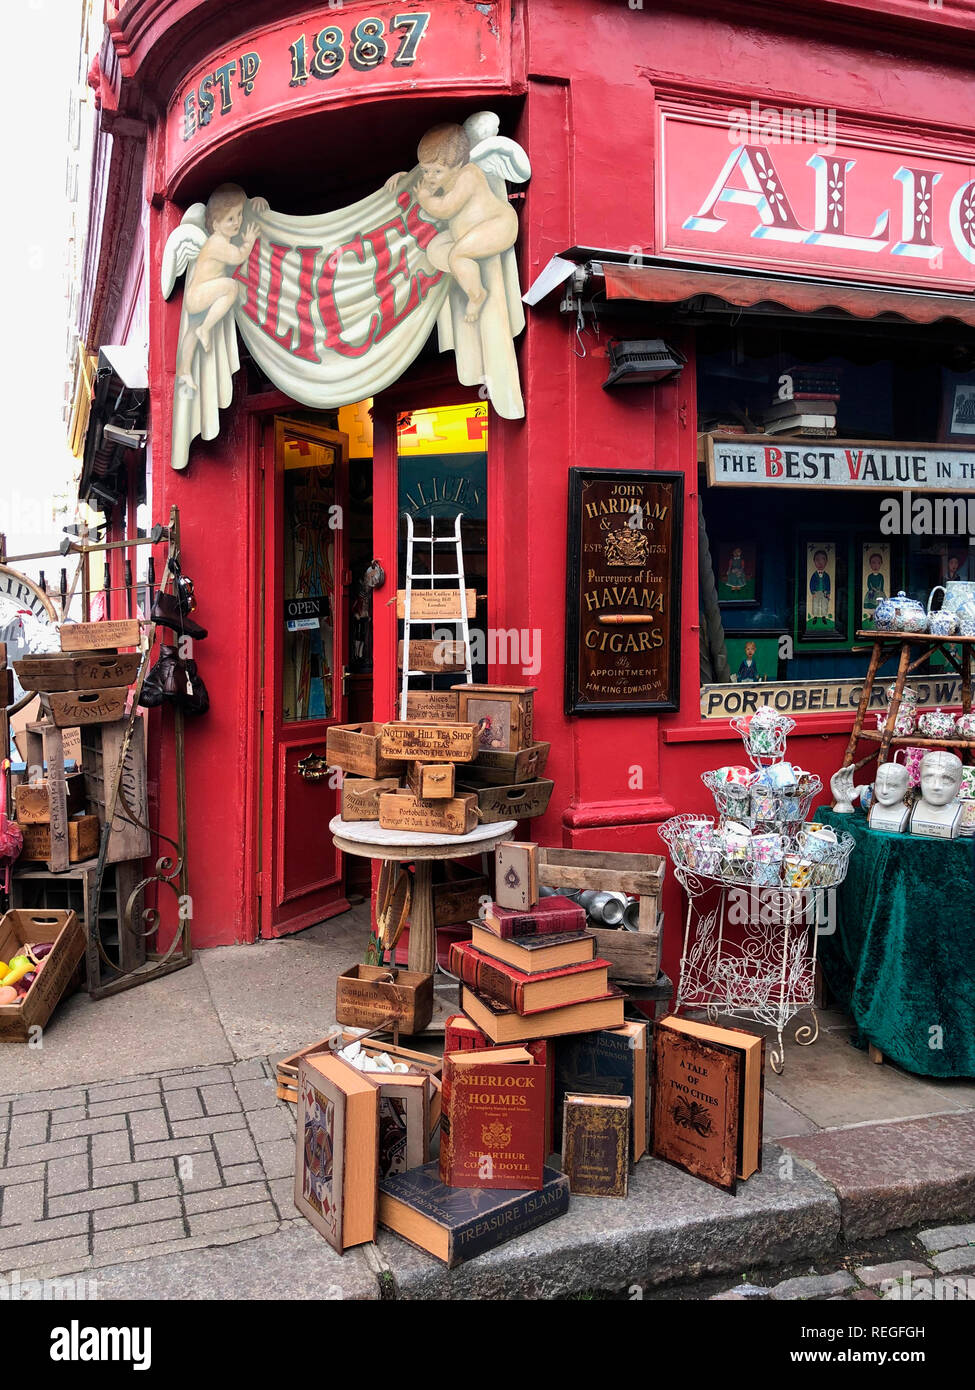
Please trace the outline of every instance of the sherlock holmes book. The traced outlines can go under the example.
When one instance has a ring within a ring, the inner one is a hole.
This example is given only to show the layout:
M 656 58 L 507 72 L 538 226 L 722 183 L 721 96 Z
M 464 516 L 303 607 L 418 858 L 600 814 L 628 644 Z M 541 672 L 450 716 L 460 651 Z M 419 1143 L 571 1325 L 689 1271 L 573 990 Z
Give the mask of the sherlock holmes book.
M 379 1223 L 452 1267 L 482 1254 L 565 1213 L 568 1207 L 569 1187 L 567 1176 L 551 1168 L 544 1168 L 541 1190 L 492 1191 L 479 1188 L 447 1187 L 440 1179 L 436 1161 L 384 1180 L 379 1184 Z
M 447 1186 L 537 1190 L 543 1186 L 547 1095 L 547 1067 L 538 1064 L 526 1048 L 512 1047 L 444 1055 L 440 1160 L 440 1177 Z
M 670 1016 L 656 1024 L 653 1043 L 652 1154 L 734 1194 L 738 1178 L 745 1179 L 761 1167 L 761 1141 L 764 1088 L 764 1038 L 739 1029 L 720 1028 Z

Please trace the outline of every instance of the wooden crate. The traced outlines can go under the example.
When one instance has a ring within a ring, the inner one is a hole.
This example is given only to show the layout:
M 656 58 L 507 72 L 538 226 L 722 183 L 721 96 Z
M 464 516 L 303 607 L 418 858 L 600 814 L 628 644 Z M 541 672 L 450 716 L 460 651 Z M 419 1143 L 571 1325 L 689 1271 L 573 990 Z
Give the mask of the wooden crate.
M 129 742 L 121 780 L 120 793 L 105 862 L 114 863 L 143 859 L 151 853 L 151 835 L 148 827 L 148 798 L 144 725 L 145 715 L 140 715 Z M 106 818 L 106 796 L 110 796 L 125 737 L 126 723 L 119 723 L 82 728 L 82 760 L 88 799 L 103 826 Z M 126 803 L 140 824 L 135 824 L 126 811 Z
M 364 722 L 359 724 L 335 725 L 328 728 L 326 736 L 326 757 L 329 765 L 341 768 L 346 773 L 374 779 L 398 775 L 398 767 L 380 754 L 380 738 L 384 725 L 378 722 Z
M 469 834 L 478 824 L 477 797 L 473 794 L 460 795 L 447 800 L 420 802 L 410 791 L 381 795 L 379 821 L 381 828 L 399 831 L 451 835 Z
M 384 1052 L 395 1062 L 406 1062 L 414 1072 L 426 1073 L 437 1090 L 442 1070 L 442 1058 L 386 1042 L 377 1042 L 374 1038 L 361 1041 L 362 1050 L 372 1057 Z M 330 1051 L 336 1036 L 335 1031 L 327 1037 L 300 1050 L 281 1060 L 276 1066 L 277 1097 L 292 1104 L 297 1104 L 299 1064 L 302 1058 Z M 341 1030 L 341 1047 L 357 1040 L 355 1032 Z M 435 1130 L 436 1124 L 431 1116 L 431 1134 Z
M 661 929 L 659 911 L 666 861 L 660 856 L 651 854 L 545 848 L 539 848 L 538 881 L 541 886 L 564 890 L 589 889 L 620 892 L 640 897 L 638 932 L 617 929 L 594 928 L 597 954 L 610 961 L 609 979 L 644 985 L 655 983 L 659 973 Z
M 140 638 L 139 620 L 133 618 L 82 623 L 66 623 L 59 625 L 62 652 L 101 650 L 137 646 Z
M 343 821 L 379 821 L 379 798 L 381 794 L 395 791 L 399 785 L 397 777 L 391 777 L 380 779 L 347 777 L 343 777 L 341 792 L 341 817 Z
M 22 824 L 49 824 L 51 819 L 51 790 L 48 780 L 35 784 L 20 783 L 13 790 L 15 819 Z M 70 774 L 65 773 L 66 814 L 70 817 L 85 813 L 87 802 L 84 775 L 80 772 Z
M 375 1028 L 387 1022 L 391 1029 L 394 1025 L 407 1034 L 422 1032 L 431 1021 L 433 1010 L 433 975 L 392 967 L 386 968 L 358 964 L 341 973 L 337 979 L 335 1015 L 337 1022 L 358 1027 Z
M 98 817 L 92 814 L 67 819 L 69 863 L 75 863 L 96 857 L 99 849 L 100 829 Z M 50 863 L 52 856 L 52 835 L 50 823 L 28 823 L 22 825 L 23 843 L 20 858 L 25 861 Z
M 84 933 L 77 915 L 72 911 L 54 912 L 13 909 L 0 918 L 0 958 L 9 962 L 26 944 L 53 941 L 54 945 L 34 983 L 26 995 L 15 1004 L 0 1005 L 0 1042 L 33 1042 L 39 1036 L 31 1030 L 44 1027 L 75 974 L 84 953 Z
M 409 788 L 419 800 L 439 800 L 453 798 L 455 789 L 455 765 L 451 763 L 421 762 L 417 761 L 408 765 L 407 780 Z
M 483 684 L 463 684 L 452 687 L 458 694 L 458 716 L 460 720 L 476 723 L 479 728 L 479 746 L 514 752 L 530 746 L 534 742 L 533 709 L 533 698 L 536 687 L 529 687 Z M 481 723 L 488 720 L 492 722 L 481 732 Z
M 467 922 L 478 917 L 482 897 L 490 897 L 488 879 L 482 875 L 475 875 L 468 878 L 451 880 L 431 886 L 432 890 L 435 928 Z
M 489 824 L 512 819 L 517 820 L 542 816 L 547 809 L 554 786 L 554 781 L 542 779 L 510 785 L 492 785 L 485 787 L 467 781 L 462 775 L 458 782 L 459 790 L 475 794 L 481 823 Z
M 106 865 L 99 902 L 98 933 L 92 930 L 92 914 L 97 860 L 90 859 L 73 866 L 64 872 L 53 873 L 45 868 L 23 864 L 16 866 L 12 877 L 11 907 L 34 910 L 75 911 L 83 927 L 86 944 L 87 989 L 93 998 L 100 997 L 100 992 L 123 974 L 133 970 L 146 962 L 147 950 L 142 913 L 144 890 L 140 890 L 143 874 L 140 860 Z M 126 907 L 134 893 L 133 909 L 128 918 L 131 928 L 126 927 Z
M 471 774 L 480 782 L 501 785 L 509 785 L 541 778 L 545 771 L 551 746 L 549 742 L 537 742 L 517 751 L 479 749 L 473 761 L 465 771 Z
M 412 591 L 411 608 L 411 621 L 420 622 L 459 621 L 461 617 L 461 607 L 458 590 L 450 588 L 426 589 L 414 587 Z M 466 589 L 466 617 L 471 620 L 476 614 L 476 589 Z M 399 589 L 397 593 L 397 619 L 405 619 L 405 590 Z
M 131 685 L 137 676 L 141 660 L 140 653 L 91 652 L 78 655 L 56 654 L 31 656 L 14 663 L 14 668 L 24 689 L 49 692 L 92 690 Z
M 383 726 L 380 743 L 382 757 L 394 762 L 411 761 L 438 761 L 469 762 L 474 756 L 476 749 L 476 726 L 470 723 L 445 723 L 394 721 Z
M 410 644 L 410 669 L 430 674 L 465 672 L 466 668 L 466 649 L 463 641 L 448 639 L 442 641 L 413 639 Z M 398 645 L 398 666 L 402 670 L 403 662 L 403 643 L 401 639 Z
M 457 722 L 458 701 L 455 691 L 408 690 L 407 694 L 406 719 L 412 721 Z
M 120 721 L 124 718 L 128 691 L 127 685 L 96 690 L 78 690 L 45 692 L 41 693 L 41 709 L 50 716 L 55 726 L 61 728 L 69 728 Z

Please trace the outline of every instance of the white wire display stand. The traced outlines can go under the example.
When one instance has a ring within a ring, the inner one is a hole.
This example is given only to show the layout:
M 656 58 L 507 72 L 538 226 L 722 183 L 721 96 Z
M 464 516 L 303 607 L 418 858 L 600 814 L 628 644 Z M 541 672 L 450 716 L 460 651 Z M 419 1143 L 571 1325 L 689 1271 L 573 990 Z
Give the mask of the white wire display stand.
M 703 1009 L 712 1023 L 720 1016 L 741 1017 L 775 1027 L 777 1040 L 768 1053 L 773 1070 L 780 1074 L 784 1066 L 784 1031 L 797 1015 L 808 1010 L 813 1018 L 797 1027 L 793 1039 L 804 1047 L 815 1042 L 820 1031 L 814 1001 L 818 925 L 826 919 L 824 891 L 842 883 L 855 841 L 850 834 L 840 833 L 835 844 L 810 835 L 804 823 L 822 783 L 807 773 L 800 790 L 749 786 L 721 781 L 711 772 L 702 778 L 714 795 L 719 818 L 682 815 L 669 819 L 659 829 L 688 900 L 675 1010 Z M 784 760 L 785 737 L 795 722 L 782 716 L 771 740 L 763 736 L 757 748 L 751 745 L 747 724 L 731 721 L 743 737 L 747 756 L 757 770 Z M 737 845 L 721 844 L 711 833 L 722 830 L 732 820 L 765 837 L 764 845 L 743 838 Z

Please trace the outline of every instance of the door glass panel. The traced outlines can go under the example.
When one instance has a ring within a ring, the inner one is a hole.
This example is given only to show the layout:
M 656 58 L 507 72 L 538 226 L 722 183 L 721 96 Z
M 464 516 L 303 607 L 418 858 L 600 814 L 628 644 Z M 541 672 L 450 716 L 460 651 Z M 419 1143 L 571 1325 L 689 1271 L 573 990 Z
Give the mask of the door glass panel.
M 286 723 L 328 718 L 333 714 L 335 654 L 335 505 L 336 465 L 339 459 L 338 447 L 285 430 L 283 440 L 284 661 L 282 671 L 282 718 Z

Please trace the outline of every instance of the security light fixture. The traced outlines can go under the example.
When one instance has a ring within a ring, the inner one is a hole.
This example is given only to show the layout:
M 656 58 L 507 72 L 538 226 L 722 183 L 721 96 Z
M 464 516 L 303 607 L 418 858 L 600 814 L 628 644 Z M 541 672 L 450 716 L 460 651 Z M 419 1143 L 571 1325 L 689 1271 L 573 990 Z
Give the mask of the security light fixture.
M 661 339 L 647 340 L 614 340 L 609 343 L 610 374 L 603 384 L 604 390 L 619 384 L 654 384 L 678 376 L 686 362 L 684 355 L 668 345 Z

